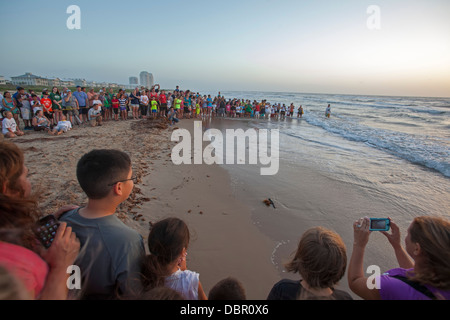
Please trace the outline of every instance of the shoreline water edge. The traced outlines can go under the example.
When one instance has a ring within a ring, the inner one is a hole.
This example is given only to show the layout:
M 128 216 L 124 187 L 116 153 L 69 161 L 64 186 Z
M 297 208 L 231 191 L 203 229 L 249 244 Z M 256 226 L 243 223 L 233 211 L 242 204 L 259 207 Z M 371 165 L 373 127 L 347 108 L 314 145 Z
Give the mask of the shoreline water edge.
M 24 152 L 34 190 L 38 190 L 43 213 L 50 213 L 64 204 L 83 205 L 87 199 L 78 184 L 75 173 L 76 163 L 83 154 L 94 149 L 115 148 L 130 154 L 138 182 L 129 199 L 119 207 L 117 214 L 126 224 L 135 229 L 147 240 L 150 224 L 173 215 L 186 221 L 193 235 L 187 259 L 189 269 L 198 272 L 206 293 L 221 279 L 232 276 L 243 282 L 248 299 L 265 300 L 273 285 L 283 278 L 298 279 L 298 275 L 286 273 L 283 266 L 296 248 L 302 233 L 310 227 L 323 226 L 339 233 L 347 246 L 347 256 L 351 255 L 353 236 L 352 223 L 361 217 L 391 217 L 396 221 L 404 235 L 412 218 L 423 214 L 448 215 L 450 199 L 447 191 L 450 184 L 448 177 L 424 167 L 413 164 L 359 141 L 344 141 L 326 129 L 318 132 L 317 127 L 303 119 L 287 119 L 283 122 L 257 121 L 253 119 L 233 119 L 203 118 L 203 131 L 214 129 L 224 133 L 226 129 L 280 129 L 279 170 L 273 175 L 260 175 L 261 164 L 206 164 L 174 165 L 171 154 L 178 142 L 170 140 L 174 130 L 184 129 L 194 135 L 196 119 L 183 119 L 174 126 L 150 120 L 140 120 L 105 122 L 103 126 L 69 131 L 63 135 L 54 137 L 34 132 L 14 140 Z M 367 250 L 364 268 L 376 264 L 383 271 L 398 266 L 394 252 L 386 251 L 388 247 L 384 235 L 374 232 Z M 355 298 L 344 277 L 337 288 L 347 291 Z M 272 199 L 273 205 L 264 205 L 264 199 Z

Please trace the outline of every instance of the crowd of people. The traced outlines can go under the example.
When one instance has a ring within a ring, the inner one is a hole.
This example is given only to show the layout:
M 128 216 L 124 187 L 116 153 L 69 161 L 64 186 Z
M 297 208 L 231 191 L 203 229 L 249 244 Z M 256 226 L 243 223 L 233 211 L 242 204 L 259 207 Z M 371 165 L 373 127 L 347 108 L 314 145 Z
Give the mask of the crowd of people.
M 233 278 L 219 279 L 208 295 L 204 290 L 198 273 L 188 269 L 186 262 L 190 239 L 190 230 L 182 219 L 169 217 L 152 224 L 147 240 L 148 250 L 146 254 L 143 238 L 138 232 L 124 224 L 115 214 L 116 210 L 130 195 L 137 180 L 133 172 L 131 160 L 127 154 L 118 150 L 93 150 L 83 155 L 77 163 L 76 173 L 79 185 L 89 198 L 86 206 L 64 206 L 52 215 L 59 220 L 59 226 L 54 232 L 54 239 L 49 248 L 43 248 L 33 230 L 40 216 L 38 201 L 34 196 L 22 150 L 11 141 L 0 142 L 0 258 L 0 299 L 128 299 L 235 300 L 246 299 L 245 289 L 239 279 Z M 347 264 L 347 250 L 340 234 L 323 227 L 313 227 L 302 234 L 296 251 L 291 261 L 285 265 L 287 272 L 298 273 L 301 279 L 295 281 L 284 279 L 275 284 L 267 295 L 267 300 L 320 299 L 353 299 L 349 293 L 335 288 L 347 272 L 348 287 L 357 295 L 365 299 L 450 299 L 450 220 L 441 217 L 422 216 L 412 219 L 403 249 L 399 227 L 391 218 L 391 232 L 383 232 L 394 251 L 400 266 L 379 276 L 380 287 L 370 288 L 363 270 L 364 251 L 371 233 L 368 218 L 363 218 L 353 223 L 354 237 L 351 258 Z M 69 290 L 67 268 L 72 265 L 78 266 L 82 274 L 82 287 Z
M 161 90 L 158 84 L 149 89 L 137 87 L 130 92 L 120 88 L 117 93 L 111 88 L 102 88 L 97 92 L 92 88 L 88 90 L 84 87 L 78 86 L 74 92 L 65 86 L 61 92 L 58 87 L 54 87 L 50 90 L 44 89 L 40 94 L 30 90 L 26 91 L 23 87 L 16 87 L 17 91 L 13 94 L 7 91 L 0 95 L 0 124 L 2 128 L 2 134 L 6 137 L 11 138 L 24 135 L 27 130 L 43 131 L 52 134 L 61 134 L 79 125 L 101 126 L 104 121 L 116 121 L 132 119 L 154 119 L 163 117 L 170 118 L 171 122 L 176 122 L 182 119 L 200 119 L 204 117 L 245 118 L 284 120 L 288 117 L 294 117 L 301 118 L 304 113 L 303 106 L 295 107 L 293 103 L 289 106 L 279 103 L 271 104 L 265 100 L 259 101 L 253 101 L 235 98 L 227 99 L 219 92 L 218 96 L 204 95 L 187 90 L 181 91 L 178 86 L 172 91 Z

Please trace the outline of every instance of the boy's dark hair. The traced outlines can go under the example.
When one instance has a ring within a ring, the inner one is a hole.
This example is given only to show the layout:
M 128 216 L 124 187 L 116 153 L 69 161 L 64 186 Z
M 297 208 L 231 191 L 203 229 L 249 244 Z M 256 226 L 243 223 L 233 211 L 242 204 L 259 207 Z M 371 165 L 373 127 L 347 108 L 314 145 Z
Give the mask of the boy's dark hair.
M 111 189 L 109 185 L 117 181 L 126 180 L 131 168 L 131 158 L 125 153 L 118 150 L 111 150 L 101 149 L 99 150 L 93 150 L 82 156 L 78 162 L 76 172 L 78 181 L 81 187 L 88 197 L 90 199 L 101 199 L 106 197 L 109 193 Z
M 220 281 L 211 289 L 209 293 L 208 300 L 246 300 L 246 295 L 245 290 L 240 281 L 232 277 L 228 277 Z

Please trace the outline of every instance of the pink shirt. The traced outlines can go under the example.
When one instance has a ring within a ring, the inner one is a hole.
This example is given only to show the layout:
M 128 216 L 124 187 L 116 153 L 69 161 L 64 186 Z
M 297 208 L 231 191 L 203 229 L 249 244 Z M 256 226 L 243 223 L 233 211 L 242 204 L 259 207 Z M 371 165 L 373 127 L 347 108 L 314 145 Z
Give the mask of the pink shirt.
M 24 247 L 0 241 L 0 264 L 4 267 L 26 286 L 28 291 L 33 294 L 35 298 L 39 296 L 44 286 L 48 271 L 48 265 L 39 255 Z

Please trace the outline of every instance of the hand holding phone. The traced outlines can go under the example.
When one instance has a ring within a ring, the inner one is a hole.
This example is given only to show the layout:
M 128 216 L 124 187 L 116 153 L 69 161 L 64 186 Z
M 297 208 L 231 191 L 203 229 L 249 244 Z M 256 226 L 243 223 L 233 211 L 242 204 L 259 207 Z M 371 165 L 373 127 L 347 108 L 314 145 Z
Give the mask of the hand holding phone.
M 38 238 L 45 248 L 49 248 L 54 240 L 57 230 L 60 224 L 58 220 L 52 215 L 48 215 L 40 219 L 34 228 L 34 232 Z
M 371 231 L 388 231 L 390 228 L 390 219 L 386 218 L 370 218 L 370 222 L 369 229 Z
M 75 260 L 78 255 L 80 248 L 80 242 L 75 233 L 73 232 L 71 227 L 67 226 L 67 222 L 60 222 L 53 242 L 49 248 L 43 252 L 43 257 L 44 259 L 52 269 L 57 269 L 61 268 L 64 270 L 66 270 L 68 266 L 73 264 Z

